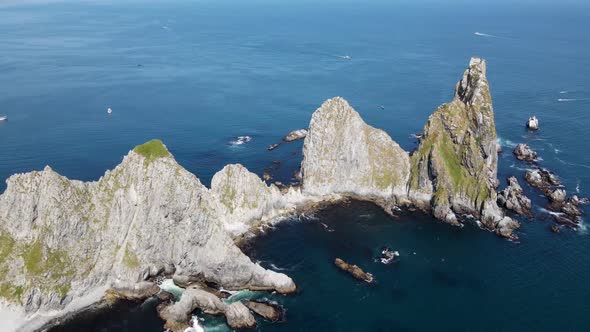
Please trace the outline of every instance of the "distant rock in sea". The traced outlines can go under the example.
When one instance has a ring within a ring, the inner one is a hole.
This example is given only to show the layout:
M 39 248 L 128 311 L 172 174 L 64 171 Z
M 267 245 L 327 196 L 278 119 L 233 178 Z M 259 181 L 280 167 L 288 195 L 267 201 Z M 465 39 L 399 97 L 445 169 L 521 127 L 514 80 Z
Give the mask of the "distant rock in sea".
M 539 120 L 535 117 L 537 116 L 532 116 L 527 120 L 526 127 L 531 130 L 538 130 L 539 128 Z
M 297 140 L 302 139 L 306 137 L 308 132 L 307 131 L 306 129 L 297 129 L 299 130 L 294 130 L 292 131 L 283 138 L 283 140 L 287 142 L 291 142 Z

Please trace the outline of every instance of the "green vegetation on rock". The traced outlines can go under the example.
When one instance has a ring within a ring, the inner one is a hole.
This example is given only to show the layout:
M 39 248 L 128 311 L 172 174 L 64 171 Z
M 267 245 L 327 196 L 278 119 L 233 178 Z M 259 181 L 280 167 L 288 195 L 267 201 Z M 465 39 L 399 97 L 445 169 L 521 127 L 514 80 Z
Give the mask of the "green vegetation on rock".
M 153 139 L 141 145 L 134 147 L 133 151 L 145 157 L 147 162 L 150 162 L 159 158 L 170 157 L 171 155 L 167 149 L 164 145 L 161 140 Z
M 140 263 L 136 255 L 133 251 L 129 250 L 129 249 L 128 245 L 125 250 L 125 254 L 123 259 L 123 263 L 129 268 L 136 268 L 140 266 Z

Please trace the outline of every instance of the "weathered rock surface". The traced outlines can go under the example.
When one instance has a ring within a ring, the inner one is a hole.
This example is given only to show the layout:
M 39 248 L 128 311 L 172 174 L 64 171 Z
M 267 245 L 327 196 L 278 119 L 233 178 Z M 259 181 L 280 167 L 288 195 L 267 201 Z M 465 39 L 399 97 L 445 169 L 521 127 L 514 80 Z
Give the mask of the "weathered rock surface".
M 306 129 L 297 129 L 299 130 L 294 130 L 292 131 L 283 138 L 283 140 L 287 142 L 291 142 L 297 140 L 305 138 L 307 136 L 308 132 Z
M 530 162 L 534 162 L 537 161 L 537 153 L 531 149 L 528 145 L 522 143 L 517 145 L 513 152 L 517 159 L 524 161 Z
M 545 169 L 535 169 L 526 172 L 524 176 L 526 181 L 532 186 L 543 191 L 543 192 L 547 192 L 551 187 L 560 185 L 561 184 L 556 175 Z
M 253 223 L 259 223 L 272 218 L 280 214 L 284 211 L 294 207 L 294 204 L 305 199 L 296 188 L 289 189 L 284 195 L 274 184 L 269 186 L 255 174 L 250 172 L 240 164 L 232 164 L 226 166 L 212 177 L 211 192 L 218 202 L 219 220 L 223 220 L 226 231 L 235 236 L 243 233 L 253 226 Z
M 264 318 L 270 321 L 278 321 L 283 319 L 284 315 L 284 309 L 279 305 L 274 304 L 269 302 L 253 301 L 247 301 L 242 302 L 247 307 L 255 313 Z
M 350 274 L 356 279 L 370 283 L 374 282 L 374 278 L 372 274 L 366 272 L 356 265 L 349 264 L 339 258 L 336 258 L 334 262 L 335 265 L 342 270 L 349 273 Z
M 519 184 L 517 179 L 513 176 L 508 178 L 508 186 L 502 191 L 498 193 L 498 204 L 501 206 L 513 211 L 518 214 L 523 215 L 530 215 L 532 206 L 531 200 L 525 196 L 523 190 Z
M 115 169 L 108 172 L 97 182 L 83 182 L 67 179 L 47 167 L 43 171 L 14 175 L 7 180 L 7 189 L 0 197 L 0 265 L 3 272 L 1 286 L 8 291 L 0 295 L 8 305 L 21 307 L 28 313 L 64 308 L 71 300 L 85 295 L 116 280 L 132 283 L 141 281 L 152 272 L 173 271 L 175 277 L 212 282 L 228 289 L 276 290 L 280 292 L 290 292 L 296 290 L 293 281 L 285 275 L 266 270 L 253 262 L 237 248 L 224 228 L 229 224 L 224 218 L 244 206 L 246 212 L 253 216 L 258 214 L 248 207 L 251 201 L 230 187 L 225 191 L 223 174 L 217 178 L 215 187 L 210 191 L 193 175 L 179 165 L 161 142 L 151 141 L 132 150 Z M 266 195 L 256 203 L 266 206 L 272 203 L 276 189 L 268 188 L 257 178 L 259 191 L 253 190 L 251 195 Z M 245 184 L 250 185 L 251 177 L 238 166 L 230 166 L 235 175 L 245 175 L 246 179 L 233 178 L 238 185 Z M 237 200 L 230 203 L 228 198 Z
M 484 60 L 472 57 L 469 67 L 456 87 L 453 101 L 439 107 L 429 119 L 419 149 L 412 157 L 412 174 L 410 184 L 410 194 L 415 201 L 424 200 L 430 202 L 435 216 L 452 224 L 458 223 L 456 214 L 470 214 L 479 218 L 484 226 L 501 234 L 513 237 L 512 230 L 505 227 L 518 227 L 518 222 L 507 222 L 496 202 L 497 168 L 497 141 L 492 103 L 489 86 L 486 76 L 486 64 Z
M 309 131 L 304 143 L 304 154 L 301 171 L 303 176 L 303 190 L 305 194 L 323 196 L 337 194 L 352 195 L 375 199 L 390 200 L 407 196 L 407 186 L 410 170 L 409 155 L 383 131 L 367 125 L 356 111 L 343 98 L 337 97 L 324 102 L 314 113 L 310 122 Z
M 227 322 L 230 327 L 234 329 L 241 329 L 252 328 L 256 326 L 256 321 L 254 317 L 247 307 L 243 303 L 239 302 L 235 302 L 227 306 L 225 314 Z
M 557 177 L 549 171 L 544 169 L 537 169 L 525 172 L 525 179 L 530 185 L 542 191 L 549 201 L 547 208 L 557 213 L 553 215 L 556 222 L 575 227 L 580 223 L 579 217 L 583 214 L 580 206 L 581 202 L 579 198 L 575 195 L 571 197 L 567 197 L 567 193 L 565 189 L 561 188 L 561 184 Z
M 189 326 L 192 312 L 198 308 L 207 314 L 217 315 L 218 314 L 224 314 L 227 308 L 227 306 L 215 295 L 204 290 L 196 288 L 187 288 L 179 301 L 171 305 L 159 308 L 159 315 L 165 322 L 165 328 L 174 331 L 182 331 Z

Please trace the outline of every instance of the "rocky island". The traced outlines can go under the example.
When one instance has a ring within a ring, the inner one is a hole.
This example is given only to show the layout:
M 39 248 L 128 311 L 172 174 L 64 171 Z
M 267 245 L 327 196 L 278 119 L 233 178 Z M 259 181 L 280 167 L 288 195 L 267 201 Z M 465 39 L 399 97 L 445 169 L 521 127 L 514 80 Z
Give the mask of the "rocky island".
M 507 216 L 498 205 L 496 135 L 492 104 L 484 59 L 473 58 L 455 89 L 454 100 L 439 107 L 429 118 L 417 150 L 410 153 L 404 150 L 384 131 L 367 125 L 360 116 L 343 98 L 337 97 L 324 102 L 313 114 L 304 142 L 301 172 L 302 186 L 281 189 L 268 184 L 239 164 L 226 166 L 213 177 L 210 189 L 205 187 L 198 178 L 180 166 L 162 142 L 153 140 L 131 150 L 121 164 L 93 183 L 66 179 L 48 167 L 41 171 L 13 175 L 7 181 L 7 188 L 0 198 L 0 309 L 19 317 L 19 328 L 25 332 L 40 329 L 51 320 L 77 311 L 102 299 L 107 288 L 111 297 L 142 299 L 154 294 L 154 278 L 166 275 L 195 295 L 185 300 L 162 308 L 160 314 L 172 330 L 180 330 L 186 326 L 190 312 L 198 308 L 206 312 L 224 314 L 232 327 L 249 327 L 256 324 L 247 307 L 259 313 L 252 304 L 223 305 L 207 291 L 190 285 L 206 284 L 230 290 L 268 290 L 286 294 L 296 291 L 295 283 L 288 276 L 265 269 L 250 260 L 235 244 L 248 230 L 277 221 L 302 207 L 315 203 L 351 198 L 374 202 L 388 212 L 404 207 L 420 209 L 451 225 L 461 226 L 468 216 L 477 219 L 482 227 L 510 239 L 515 239 L 519 223 Z

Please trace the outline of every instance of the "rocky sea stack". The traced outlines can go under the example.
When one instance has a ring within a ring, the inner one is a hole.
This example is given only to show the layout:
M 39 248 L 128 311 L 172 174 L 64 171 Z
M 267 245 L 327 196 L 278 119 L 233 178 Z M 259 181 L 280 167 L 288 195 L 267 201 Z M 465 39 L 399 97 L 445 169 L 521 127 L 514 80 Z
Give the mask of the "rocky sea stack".
M 248 289 L 290 293 L 296 290 L 295 284 L 288 276 L 265 269 L 251 261 L 235 244 L 249 230 L 282 217 L 312 203 L 351 198 L 372 201 L 391 213 L 399 207 L 419 208 L 450 224 L 462 225 L 468 215 L 480 221 L 482 226 L 506 238 L 517 238 L 513 232 L 520 224 L 505 215 L 497 203 L 497 160 L 494 116 L 484 60 L 474 57 L 455 89 L 454 99 L 438 108 L 429 118 L 417 151 L 407 153 L 384 131 L 367 125 L 360 116 L 343 98 L 337 97 L 324 102 L 314 113 L 305 136 L 301 169 L 302 186 L 279 189 L 274 185 L 268 185 L 240 164 L 226 166 L 213 177 L 211 188 L 205 187 L 198 178 L 180 166 L 162 142 L 154 140 L 134 148 L 119 165 L 95 182 L 84 182 L 67 179 L 47 167 L 42 171 L 13 175 L 7 181 L 7 188 L 0 198 L 0 309 L 12 310 L 23 317 L 23 330 L 35 330 L 52 318 L 101 300 L 109 287 L 108 297 L 138 299 L 153 295 L 155 287 L 144 281 L 167 276 L 183 287 L 204 283 L 231 290 Z M 194 309 L 214 305 L 210 312 L 223 313 L 233 328 L 250 327 L 256 323 L 243 303 L 226 306 L 201 291 L 191 290 L 194 296 L 161 310 L 170 327 L 176 330 L 186 326 L 188 314 Z

